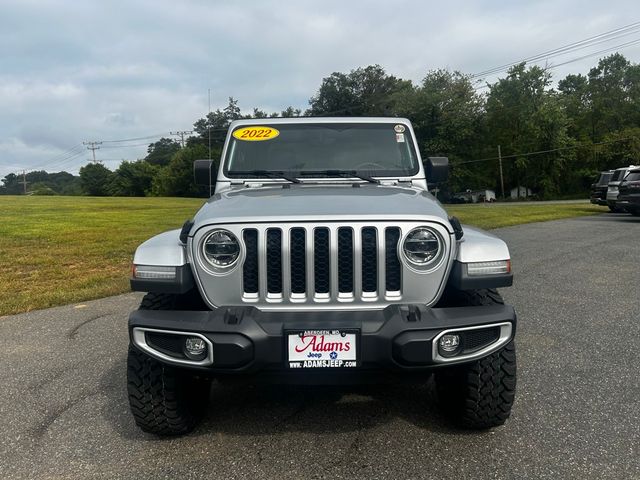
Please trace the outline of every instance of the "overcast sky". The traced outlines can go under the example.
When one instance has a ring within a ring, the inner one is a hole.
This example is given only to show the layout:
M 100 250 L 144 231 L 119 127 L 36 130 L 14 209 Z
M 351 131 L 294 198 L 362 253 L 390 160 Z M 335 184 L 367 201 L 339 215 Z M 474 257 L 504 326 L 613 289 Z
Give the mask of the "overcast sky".
M 396 76 L 419 81 L 428 69 L 443 68 L 474 73 L 590 37 L 640 20 L 637 0 L 604 2 L 595 0 L 529 2 L 511 1 L 360 1 L 308 0 L 223 2 L 208 0 L 100 1 L 0 0 L 0 177 L 24 169 L 41 168 L 76 172 L 91 154 L 87 151 L 74 157 L 85 140 L 116 140 L 166 135 L 172 130 L 187 130 L 207 112 L 207 89 L 212 89 L 212 109 L 225 107 L 228 96 L 235 96 L 244 112 L 255 106 L 277 112 L 289 105 L 304 109 L 325 75 L 377 63 Z M 129 142 L 105 143 L 96 155 L 114 169 L 120 159 L 143 158 L 149 138 Z M 640 38 L 640 32 L 548 61 L 552 65 Z M 598 60 L 592 57 L 553 69 L 555 79 L 572 72 L 586 73 Z M 634 62 L 640 62 L 640 44 L 619 50 Z

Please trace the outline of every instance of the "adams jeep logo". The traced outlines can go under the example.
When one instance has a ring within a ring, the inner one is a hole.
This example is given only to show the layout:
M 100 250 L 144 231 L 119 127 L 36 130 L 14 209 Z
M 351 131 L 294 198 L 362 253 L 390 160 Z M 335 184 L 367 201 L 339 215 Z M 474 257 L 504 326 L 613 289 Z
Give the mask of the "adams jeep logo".
M 295 346 L 295 352 L 300 353 L 309 352 L 307 353 L 330 352 L 348 352 L 352 349 L 351 341 L 341 339 L 336 342 L 336 335 L 330 335 L 330 340 L 327 340 L 325 335 L 303 335 L 300 337 L 301 343 Z

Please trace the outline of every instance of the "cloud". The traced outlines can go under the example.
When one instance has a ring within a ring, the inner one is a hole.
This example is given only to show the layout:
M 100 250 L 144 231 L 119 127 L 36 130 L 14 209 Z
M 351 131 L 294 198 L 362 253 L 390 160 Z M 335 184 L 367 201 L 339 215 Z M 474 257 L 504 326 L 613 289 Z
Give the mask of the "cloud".
M 68 82 L 60 83 L 51 83 L 39 81 L 21 83 L 17 81 L 8 81 L 0 83 L 0 105 L 6 107 L 13 104 L 22 105 L 33 103 L 64 101 L 73 101 L 74 97 L 80 97 L 85 93 L 83 88 Z
M 138 1 L 4 0 L 0 20 L 0 175 L 48 162 L 51 168 L 59 167 L 66 151 L 85 140 L 110 140 L 149 136 L 188 128 L 207 111 L 207 90 L 211 88 L 213 108 L 224 107 L 229 96 L 234 96 L 246 112 L 255 106 L 274 112 L 291 105 L 304 109 L 325 75 L 377 63 L 398 76 L 420 82 L 428 70 L 443 67 L 472 73 L 570 43 L 629 23 L 636 15 L 636 1 L 626 0 L 602 3 L 594 0 L 578 1 L 499 2 L 492 0 L 438 3 L 403 0 L 357 0 L 353 1 L 269 0 L 250 2 L 142 0 Z M 145 155 L 145 146 L 98 151 L 107 158 L 137 158 Z M 556 69 L 556 79 L 570 72 L 586 72 L 598 59 L 592 58 Z M 76 172 L 89 152 L 69 158 L 62 166 Z M 632 61 L 639 61 L 640 45 L 623 51 Z

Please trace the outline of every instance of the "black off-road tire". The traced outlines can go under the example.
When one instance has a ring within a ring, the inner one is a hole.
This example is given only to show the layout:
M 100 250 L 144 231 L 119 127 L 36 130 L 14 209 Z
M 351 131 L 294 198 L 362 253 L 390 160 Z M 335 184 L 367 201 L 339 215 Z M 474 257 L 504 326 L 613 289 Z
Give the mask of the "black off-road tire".
M 451 288 L 447 288 L 437 305 L 437 307 L 441 307 L 478 306 L 503 305 L 504 301 L 499 292 L 495 289 L 463 290 L 458 290 Z
M 139 309 L 144 310 L 174 310 L 177 303 L 178 295 L 173 294 L 169 294 L 155 293 L 147 293 L 143 298 L 139 307 Z
M 515 396 L 516 386 L 516 356 L 515 343 L 511 341 L 499 350 L 486 357 L 467 364 L 441 368 L 435 372 L 435 381 L 441 407 L 447 416 L 460 427 L 474 429 L 486 429 L 504 424 L 510 415 Z M 487 289 L 474 291 L 456 292 L 450 296 L 449 301 L 455 296 L 459 306 L 474 306 L 504 304 L 502 298 L 496 290 Z
M 180 295 L 176 294 L 150 293 L 145 294 L 138 309 L 147 310 L 191 310 L 198 311 L 209 310 L 197 289 L 193 289 L 188 292 Z
M 127 360 L 127 388 L 130 407 L 136 423 L 143 431 L 163 436 L 186 434 L 194 429 L 205 413 L 210 392 L 211 380 L 188 370 L 169 366 L 158 361 L 130 345 Z M 176 295 L 149 293 L 142 300 L 140 309 L 159 310 L 173 310 L 181 299 Z
M 208 379 L 200 378 L 187 371 L 167 366 L 130 346 L 127 363 L 127 381 L 129 404 L 136 423 L 143 431 L 163 436 L 184 434 L 190 432 L 200 421 L 206 409 L 209 394 L 210 384 Z

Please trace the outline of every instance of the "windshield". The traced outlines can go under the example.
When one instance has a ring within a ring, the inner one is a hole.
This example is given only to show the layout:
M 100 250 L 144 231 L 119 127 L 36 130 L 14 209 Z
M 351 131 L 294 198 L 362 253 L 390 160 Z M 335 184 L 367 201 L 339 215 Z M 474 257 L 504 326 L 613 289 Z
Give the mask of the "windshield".
M 640 171 L 633 171 L 635 172 L 631 172 L 625 177 L 625 181 L 629 182 L 633 181 L 637 181 L 640 180 Z
M 612 182 L 620 181 L 625 173 L 628 171 L 626 170 L 622 169 L 620 170 L 616 170 L 613 175 L 611 179 L 611 183 Z
M 419 171 L 417 158 L 410 133 L 404 125 L 391 123 L 373 124 L 293 124 L 274 124 L 262 128 L 269 130 L 269 138 L 258 141 L 250 136 L 262 135 L 259 123 L 254 126 L 241 126 L 235 129 L 227 150 L 224 166 L 225 175 L 232 178 L 246 178 L 265 176 L 265 172 L 327 176 L 342 176 L 338 173 L 346 171 L 363 175 L 398 177 L 415 175 Z
M 598 182 L 598 185 L 606 185 L 610 180 L 612 176 L 612 174 L 610 173 L 602 173 Z

